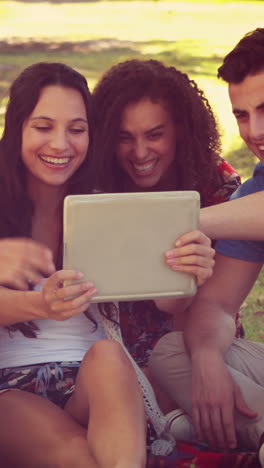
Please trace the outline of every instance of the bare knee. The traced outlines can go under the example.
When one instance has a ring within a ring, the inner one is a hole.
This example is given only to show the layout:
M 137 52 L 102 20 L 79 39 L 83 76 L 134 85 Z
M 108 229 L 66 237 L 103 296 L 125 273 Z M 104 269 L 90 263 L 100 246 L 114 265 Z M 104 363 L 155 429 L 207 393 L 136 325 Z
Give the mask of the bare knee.
M 103 365 L 110 365 L 114 363 L 116 365 L 125 366 L 129 365 L 130 367 L 130 362 L 122 346 L 118 343 L 112 340 L 104 339 L 105 340 L 100 340 L 95 343 L 89 350 L 84 357 L 82 363 L 82 367 L 94 360 L 94 364 L 100 365 L 100 363 Z

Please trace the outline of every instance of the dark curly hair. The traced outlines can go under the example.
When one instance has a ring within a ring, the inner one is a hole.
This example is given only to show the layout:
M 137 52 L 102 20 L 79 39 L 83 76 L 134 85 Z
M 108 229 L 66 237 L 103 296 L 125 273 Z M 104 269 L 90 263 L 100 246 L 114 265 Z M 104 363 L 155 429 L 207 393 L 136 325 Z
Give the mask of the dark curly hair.
M 116 149 L 119 136 L 122 113 L 127 105 L 138 101 L 146 97 L 155 102 L 161 102 L 165 104 L 174 122 L 180 124 L 183 131 L 183 137 L 177 145 L 174 167 L 175 175 L 175 190 L 196 190 L 200 193 L 202 205 L 209 191 L 220 183 L 216 165 L 220 150 L 220 140 L 216 122 L 213 112 L 202 90 L 200 90 L 194 81 L 189 79 L 187 75 L 181 72 L 174 67 L 168 67 L 156 60 L 142 60 L 134 59 L 117 64 L 105 73 L 95 88 L 93 94 L 95 113 L 95 151 L 91 159 L 91 175 L 99 190 L 107 192 L 126 192 L 124 172 L 116 160 Z
M 6 110 L 4 131 L 0 143 L 0 210 L 1 214 L 0 233 L 0 238 L 11 237 L 31 237 L 32 223 L 32 218 L 34 211 L 33 203 L 29 196 L 27 189 L 25 168 L 21 159 L 22 128 L 25 121 L 33 111 L 38 101 L 42 89 L 47 86 L 54 85 L 75 89 L 81 93 L 86 110 L 89 128 L 89 149 L 88 154 L 81 166 L 71 177 L 68 189 L 68 194 L 90 193 L 87 183 L 88 177 L 88 161 L 93 145 L 94 123 L 92 99 L 85 77 L 75 70 L 61 63 L 40 62 L 27 67 L 15 80 L 11 86 L 9 94 L 9 99 Z M 36 337 L 36 326 L 31 323 L 22 323 L 7 327 L 10 331 L 18 329 L 27 337 Z M 62 232 L 57 266 L 62 266 Z M 61 221 L 62 219 L 62 210 L 61 206 Z
M 223 63 L 218 70 L 218 77 L 220 77 L 228 83 L 239 83 L 243 81 L 247 75 L 253 75 L 264 69 L 264 28 L 257 28 L 243 36 L 242 38 L 230 53 L 228 53 L 224 59 Z

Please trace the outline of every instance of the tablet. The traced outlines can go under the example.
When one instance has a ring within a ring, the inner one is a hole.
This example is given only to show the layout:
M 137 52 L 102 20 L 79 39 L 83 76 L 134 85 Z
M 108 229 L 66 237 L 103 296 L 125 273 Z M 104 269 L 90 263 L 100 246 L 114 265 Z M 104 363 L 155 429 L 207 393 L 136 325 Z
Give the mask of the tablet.
M 99 293 L 93 298 L 93 302 L 104 302 L 130 300 L 144 300 L 161 297 L 180 297 L 191 296 L 196 293 L 196 284 L 194 275 L 172 271 L 165 263 L 165 252 L 173 247 L 177 238 L 184 233 L 197 229 L 199 215 L 200 197 L 197 191 L 172 191 L 166 192 L 72 195 L 66 197 L 64 203 L 64 250 L 63 269 L 75 269 L 84 273 L 85 279 L 93 282 Z

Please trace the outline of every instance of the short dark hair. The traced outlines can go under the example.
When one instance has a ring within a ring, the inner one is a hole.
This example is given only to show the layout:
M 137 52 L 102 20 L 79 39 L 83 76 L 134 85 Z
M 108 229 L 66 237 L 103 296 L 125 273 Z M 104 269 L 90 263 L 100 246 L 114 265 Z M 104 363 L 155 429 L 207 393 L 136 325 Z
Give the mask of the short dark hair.
M 0 143 L 0 202 L 1 216 L 3 221 L 0 225 L 0 237 L 30 236 L 31 225 L 32 203 L 27 192 L 25 180 L 25 170 L 21 158 L 22 130 L 23 124 L 35 108 L 42 90 L 46 86 L 55 85 L 75 89 L 81 93 L 86 110 L 90 134 L 89 151 L 90 155 L 93 138 L 93 128 L 94 124 L 91 95 L 85 77 L 74 69 L 62 63 L 38 62 L 24 69 L 11 85 L 9 93 L 9 99 L 6 110 L 4 131 Z M 69 193 L 81 193 L 87 190 L 87 180 L 85 168 L 88 167 L 87 158 L 71 178 L 69 186 Z
M 245 35 L 242 38 L 230 53 L 228 53 L 224 59 L 223 63 L 218 70 L 218 77 L 220 77 L 228 83 L 240 83 L 249 75 L 253 75 L 264 69 L 264 28 L 258 28 L 253 31 L 249 32 Z
M 116 150 L 119 136 L 122 113 L 128 104 L 138 101 L 146 97 L 155 102 L 163 102 L 175 123 L 179 123 L 183 131 L 182 141 L 178 144 L 174 167 L 175 175 L 175 190 L 199 190 L 201 199 L 215 181 L 216 173 L 216 159 L 220 151 L 220 144 L 216 121 L 211 107 L 202 90 L 198 88 L 197 84 L 186 75 L 172 66 L 167 66 L 156 60 L 145 60 L 131 59 L 115 65 L 104 74 L 94 90 L 93 96 L 96 115 L 95 134 L 95 150 L 91 170 L 99 189 L 110 192 L 120 192 L 125 191 L 124 182 L 126 175 L 119 166 L 116 157 Z

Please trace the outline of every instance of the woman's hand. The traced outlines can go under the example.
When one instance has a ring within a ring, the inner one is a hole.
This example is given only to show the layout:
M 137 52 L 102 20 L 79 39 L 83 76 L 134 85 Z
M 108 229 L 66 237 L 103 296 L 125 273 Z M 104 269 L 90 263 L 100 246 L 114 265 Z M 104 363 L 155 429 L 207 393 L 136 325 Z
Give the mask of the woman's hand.
M 212 276 L 214 264 L 214 258 L 215 252 L 211 245 L 211 240 L 204 234 L 200 231 L 196 230 L 185 234 L 178 238 L 175 244 L 175 248 L 170 250 L 165 253 L 166 263 L 172 270 L 195 274 L 197 281 L 197 285 L 200 286 L 208 279 Z
M 61 321 L 65 320 L 73 316 L 85 311 L 88 307 L 92 298 L 97 292 L 97 290 L 91 282 L 82 281 L 83 279 L 83 274 L 74 270 L 60 270 L 51 275 L 49 279 L 45 283 L 43 287 L 42 294 L 46 316 L 46 318 Z M 78 281 L 74 284 L 64 285 L 65 281 L 73 282 Z
M 18 238 L 8 239 L 0 239 L 0 284 L 13 289 L 28 290 L 31 284 L 35 285 L 44 277 L 52 274 L 55 270 L 55 268 L 52 257 L 52 252 L 45 246 L 30 239 Z

